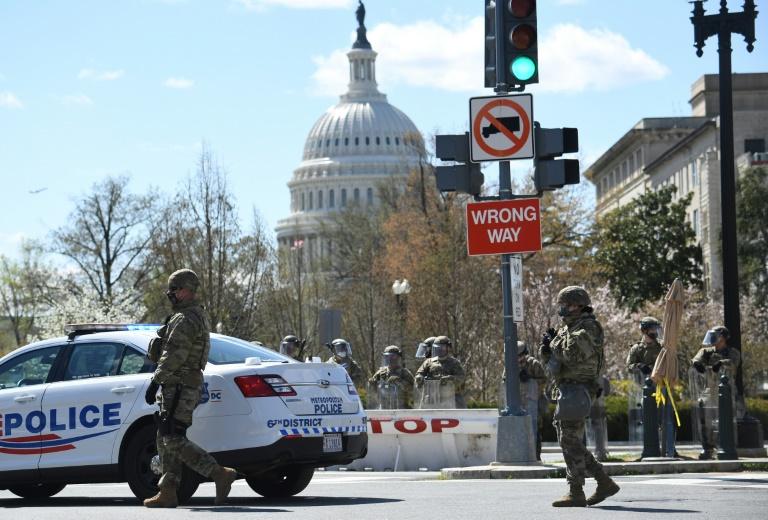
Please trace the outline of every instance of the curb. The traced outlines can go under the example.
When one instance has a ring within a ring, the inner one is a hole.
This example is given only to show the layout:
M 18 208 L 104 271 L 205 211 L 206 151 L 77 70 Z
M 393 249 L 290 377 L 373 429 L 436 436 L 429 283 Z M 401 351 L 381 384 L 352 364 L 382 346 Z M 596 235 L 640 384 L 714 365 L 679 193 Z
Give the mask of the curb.
M 606 473 L 611 476 L 668 474 L 683 473 L 730 472 L 768 470 L 768 458 L 757 458 L 728 461 L 663 461 L 631 462 L 627 463 L 619 462 L 603 463 L 603 467 Z M 526 466 L 502 465 L 482 466 L 462 468 L 446 468 L 441 471 L 441 478 L 448 480 L 475 479 L 524 479 L 565 478 L 565 464 L 555 464 L 553 465 Z

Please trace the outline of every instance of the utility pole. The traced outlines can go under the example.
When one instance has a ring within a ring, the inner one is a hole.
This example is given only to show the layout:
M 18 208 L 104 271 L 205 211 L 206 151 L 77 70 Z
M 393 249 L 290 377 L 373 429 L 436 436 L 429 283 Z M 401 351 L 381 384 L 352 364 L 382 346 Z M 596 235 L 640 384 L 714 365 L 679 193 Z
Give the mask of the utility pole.
M 721 194 L 723 284 L 724 314 L 725 324 L 731 335 L 729 343 L 741 351 L 741 326 L 740 322 L 736 214 L 736 192 L 734 154 L 732 91 L 731 40 L 732 33 L 738 33 L 744 36 L 748 52 L 752 52 L 755 39 L 755 21 L 757 14 L 753 0 L 745 0 L 743 12 L 728 12 L 727 0 L 721 0 L 719 14 L 705 15 L 703 0 L 693 1 L 694 7 L 691 19 L 694 29 L 694 37 L 697 56 L 701 57 L 706 40 L 711 36 L 717 35 L 719 58 L 719 93 Z M 744 397 L 742 369 L 740 364 L 736 376 L 736 384 L 739 396 Z

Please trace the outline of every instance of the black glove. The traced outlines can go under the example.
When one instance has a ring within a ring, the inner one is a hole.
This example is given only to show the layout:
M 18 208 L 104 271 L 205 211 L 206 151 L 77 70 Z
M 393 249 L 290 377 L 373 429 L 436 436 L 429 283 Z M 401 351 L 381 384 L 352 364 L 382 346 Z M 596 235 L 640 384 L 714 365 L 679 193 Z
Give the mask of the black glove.
M 693 363 L 693 367 L 700 373 L 702 374 L 705 372 L 705 368 L 704 364 L 698 361 L 697 361 Z
M 145 399 L 146 403 L 150 405 L 154 405 L 156 401 L 156 395 L 160 385 L 153 380 L 152 380 L 149 385 L 146 391 L 145 395 Z
M 722 361 L 717 361 L 712 365 L 712 369 L 715 373 L 719 372 L 720 369 L 723 365 Z
M 550 356 L 552 354 L 552 350 L 549 344 L 549 342 L 546 342 L 541 345 L 539 352 L 542 357 L 546 356 Z
M 519 377 L 520 381 L 524 383 L 528 381 L 530 379 L 530 375 L 529 374 L 525 368 L 524 368 L 520 370 Z
M 652 367 L 649 366 L 651 365 L 643 364 L 641 365 L 640 366 L 640 370 L 644 375 L 648 375 L 651 374 L 652 370 Z

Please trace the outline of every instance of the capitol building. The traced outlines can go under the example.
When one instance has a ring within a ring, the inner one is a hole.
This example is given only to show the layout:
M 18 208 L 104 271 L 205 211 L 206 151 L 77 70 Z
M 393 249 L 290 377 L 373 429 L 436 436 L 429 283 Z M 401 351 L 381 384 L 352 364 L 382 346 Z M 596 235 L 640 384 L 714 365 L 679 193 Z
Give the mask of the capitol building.
M 280 249 L 301 246 L 309 258 L 330 255 L 333 246 L 321 233 L 332 224 L 334 213 L 352 206 L 374 209 L 379 203 L 379 188 L 394 181 L 404 186 L 405 180 L 411 172 L 418 168 L 425 155 L 423 139 L 418 129 L 407 115 L 389 103 L 386 96 L 378 90 L 375 65 L 377 54 L 367 39 L 364 21 L 365 12 L 362 3 L 356 12 L 359 24 L 356 40 L 348 53 L 350 78 L 347 92 L 340 96 L 340 101 L 325 112 L 311 128 L 305 143 L 302 159 L 288 184 L 290 191 L 290 215 L 278 221 L 276 228 L 277 241 Z

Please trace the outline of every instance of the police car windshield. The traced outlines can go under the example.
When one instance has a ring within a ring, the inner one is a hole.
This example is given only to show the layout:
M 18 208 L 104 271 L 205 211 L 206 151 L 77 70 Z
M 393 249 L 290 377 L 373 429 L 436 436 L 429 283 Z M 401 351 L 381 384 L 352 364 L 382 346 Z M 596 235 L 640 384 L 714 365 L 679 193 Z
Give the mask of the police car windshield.
M 208 361 L 215 365 L 244 363 L 246 358 L 253 357 L 257 357 L 264 361 L 271 361 L 282 362 L 287 360 L 272 350 L 254 345 L 245 341 L 230 337 L 212 337 Z

